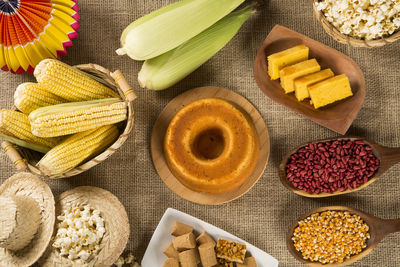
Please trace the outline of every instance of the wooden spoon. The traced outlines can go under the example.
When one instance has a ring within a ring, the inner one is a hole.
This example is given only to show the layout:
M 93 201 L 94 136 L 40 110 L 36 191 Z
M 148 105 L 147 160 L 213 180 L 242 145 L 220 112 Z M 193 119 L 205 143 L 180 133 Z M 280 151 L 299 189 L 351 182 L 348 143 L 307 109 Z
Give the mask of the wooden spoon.
M 256 81 L 262 92 L 274 101 L 300 114 L 321 125 L 341 134 L 345 134 L 357 115 L 363 104 L 366 92 L 366 85 L 363 73 L 357 64 L 351 58 L 336 50 L 301 34 L 279 25 L 277 25 L 271 31 L 261 46 L 254 63 L 254 74 Z M 299 44 L 303 44 L 310 48 L 310 54 L 309 58 L 315 58 L 321 66 L 321 69 L 331 68 L 336 75 L 343 74 L 347 75 L 351 85 L 353 96 L 344 100 L 340 101 L 319 109 L 316 109 L 306 100 L 299 103 L 293 93 L 285 94 L 280 84 L 279 80 L 271 80 L 268 74 L 267 67 L 267 56 L 280 51 L 290 48 Z
M 360 137 L 336 137 L 332 138 L 314 141 L 310 143 L 301 145 L 294 149 L 284 156 L 279 168 L 281 181 L 284 186 L 291 191 L 299 195 L 312 198 L 318 198 L 327 197 L 350 193 L 356 191 L 360 190 L 366 187 L 371 184 L 379 177 L 390 168 L 397 163 L 400 162 L 400 148 L 394 148 L 386 147 Z M 288 179 L 286 175 L 286 166 L 289 160 L 291 155 L 295 153 L 302 147 L 312 144 L 323 142 L 332 141 L 336 140 L 350 140 L 352 141 L 361 140 L 371 147 L 374 154 L 380 161 L 380 165 L 378 170 L 375 175 L 369 178 L 368 182 L 367 182 L 356 188 L 352 189 L 347 189 L 344 191 L 337 191 L 330 193 L 322 192 L 318 194 L 309 193 L 294 187 Z
M 391 233 L 400 232 L 400 219 L 382 219 L 355 209 L 343 206 L 328 206 L 315 209 L 301 216 L 301 218 L 291 226 L 286 239 L 287 247 L 290 253 L 299 261 L 309 266 L 319 267 L 328 266 L 343 266 L 348 265 L 357 261 L 369 254 L 384 237 Z M 340 264 L 323 264 L 306 260 L 302 256 L 300 252 L 295 249 L 294 244 L 292 240 L 294 230 L 298 226 L 298 222 L 306 218 L 315 213 L 320 213 L 326 211 L 347 211 L 351 214 L 360 216 L 369 227 L 370 238 L 367 242 L 367 247 L 359 254 L 353 256 L 349 259 Z

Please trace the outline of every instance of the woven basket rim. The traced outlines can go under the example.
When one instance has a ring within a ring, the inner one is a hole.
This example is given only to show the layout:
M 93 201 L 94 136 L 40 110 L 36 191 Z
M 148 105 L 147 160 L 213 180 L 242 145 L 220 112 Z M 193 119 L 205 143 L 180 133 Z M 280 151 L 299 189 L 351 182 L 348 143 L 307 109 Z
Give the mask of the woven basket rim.
M 95 157 L 84 163 L 61 174 L 48 176 L 42 172 L 27 159 L 26 163 L 28 167 L 26 171 L 28 171 L 36 175 L 49 179 L 53 179 L 66 178 L 77 175 L 86 171 L 99 164 L 105 160 L 110 156 L 116 152 L 125 142 L 128 138 L 133 129 L 134 123 L 134 112 L 133 105 L 132 101 L 129 101 L 127 97 L 127 92 L 123 90 L 119 83 L 112 77 L 111 73 L 108 69 L 96 64 L 91 63 L 87 64 L 82 64 L 72 66 L 83 72 L 96 75 L 102 75 L 107 78 L 98 77 L 106 86 L 113 90 L 116 90 L 120 95 L 122 100 L 127 103 L 128 113 L 128 117 L 126 121 L 123 122 L 127 124 L 126 125 L 123 131 L 119 136 L 117 140 L 104 151 Z M 27 148 L 19 148 L 25 150 Z M 122 78 L 126 81 L 122 75 Z M 17 151 L 19 155 L 20 153 Z
M 371 48 L 380 47 L 394 42 L 400 39 L 400 29 L 393 33 L 392 35 L 380 38 L 380 39 L 369 40 L 365 40 L 343 34 L 333 25 L 327 20 L 322 11 L 318 11 L 314 3 L 321 1 L 319 0 L 311 0 L 313 8 L 314 14 L 317 19 L 322 25 L 326 33 L 339 42 L 345 44 L 356 47 L 360 47 Z

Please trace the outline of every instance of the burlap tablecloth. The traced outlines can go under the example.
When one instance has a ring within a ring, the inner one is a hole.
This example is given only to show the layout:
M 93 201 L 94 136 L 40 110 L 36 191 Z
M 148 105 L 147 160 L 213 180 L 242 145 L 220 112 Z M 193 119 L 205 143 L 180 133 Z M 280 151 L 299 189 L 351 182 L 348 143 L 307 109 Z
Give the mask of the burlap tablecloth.
M 285 189 L 279 180 L 278 167 L 283 155 L 296 146 L 311 140 L 335 136 L 334 132 L 320 126 L 272 101 L 259 90 L 253 77 L 253 61 L 260 45 L 275 24 L 280 24 L 295 30 L 343 52 L 355 60 L 364 72 L 367 83 L 367 94 L 364 105 L 348 133 L 363 136 L 388 146 L 400 146 L 400 78 L 399 74 L 400 42 L 375 49 L 353 48 L 337 43 L 327 35 L 313 15 L 310 1 L 278 0 L 270 1 L 261 12 L 256 14 L 248 21 L 234 40 L 211 60 L 182 82 L 170 89 L 160 92 L 147 91 L 139 88 L 137 75 L 142 63 L 133 61 L 126 56 L 120 57 L 113 52 L 119 47 L 119 38 L 122 31 L 130 22 L 151 11 L 173 2 L 175 0 L 121 0 L 109 1 L 86 0 L 79 1 L 81 18 L 79 36 L 62 60 L 70 64 L 96 63 L 112 70 L 121 69 L 138 94 L 138 98 L 134 103 L 136 115 L 135 131 L 124 146 L 105 162 L 82 175 L 68 179 L 49 182 L 55 195 L 73 187 L 83 185 L 97 186 L 113 192 L 126 207 L 131 223 L 131 234 L 127 248 L 141 259 L 154 230 L 166 209 L 172 207 L 195 216 L 239 236 L 277 258 L 284 267 L 302 266 L 286 251 L 285 236 L 290 224 L 303 213 L 314 208 L 327 205 L 348 205 L 384 218 L 400 218 L 399 182 L 400 166 L 395 166 L 375 183 L 362 191 L 329 199 L 309 199 L 298 196 Z M 271 136 L 271 156 L 264 175 L 249 193 L 237 200 L 221 206 L 201 206 L 181 199 L 167 188 L 157 174 L 153 166 L 150 153 L 150 137 L 153 124 L 164 106 L 174 97 L 191 88 L 209 85 L 226 87 L 244 96 L 256 106 L 264 118 Z M 370 255 L 351 266 L 376 267 L 400 267 L 400 249 L 399 234 L 393 234 L 385 239 Z M 0 76 L 2 93 L 0 103 L 1 108 L 8 108 L 12 106 L 13 93 L 18 84 L 34 79 L 29 75 L 16 76 L 1 71 Z M 16 172 L 8 158 L 0 152 L 1 182 Z

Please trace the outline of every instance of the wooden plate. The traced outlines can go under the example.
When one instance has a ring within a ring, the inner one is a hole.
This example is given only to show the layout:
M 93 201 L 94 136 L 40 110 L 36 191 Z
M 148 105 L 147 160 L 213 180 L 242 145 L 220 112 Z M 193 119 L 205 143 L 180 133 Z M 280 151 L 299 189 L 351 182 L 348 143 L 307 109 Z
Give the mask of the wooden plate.
M 216 205 L 226 203 L 236 199 L 248 192 L 260 178 L 264 171 L 269 158 L 270 150 L 270 145 L 269 134 L 265 123 L 262 117 L 253 105 L 243 97 L 225 88 L 213 87 L 203 87 L 190 90 L 178 96 L 168 103 L 157 119 L 153 128 L 151 140 L 151 150 L 153 163 L 159 175 L 164 182 L 171 190 L 184 199 L 200 204 L 209 205 Z M 218 194 L 212 194 L 193 191 L 181 184 L 170 171 L 165 159 L 163 149 L 164 136 L 170 122 L 175 114 L 184 106 L 197 100 L 210 97 L 214 97 L 226 100 L 236 104 L 246 111 L 253 121 L 260 140 L 260 153 L 258 161 L 252 174 L 241 186 L 229 192 Z
M 267 37 L 258 52 L 254 65 L 254 73 L 257 83 L 260 88 L 268 97 L 277 102 L 321 125 L 338 133 L 345 134 L 357 115 L 363 104 L 366 92 L 366 86 L 363 73 L 359 67 L 352 59 L 336 50 L 296 32 L 282 26 L 276 25 Z M 289 94 L 285 94 L 280 84 L 279 80 L 271 80 L 267 71 L 267 56 L 274 53 L 287 49 L 299 44 L 303 44 L 310 48 L 310 58 L 316 58 L 322 69 L 331 68 L 335 75 L 346 74 L 349 79 L 354 96 L 335 103 L 323 108 L 316 109 L 309 103 L 308 99 L 302 102 L 298 101 L 293 93 Z

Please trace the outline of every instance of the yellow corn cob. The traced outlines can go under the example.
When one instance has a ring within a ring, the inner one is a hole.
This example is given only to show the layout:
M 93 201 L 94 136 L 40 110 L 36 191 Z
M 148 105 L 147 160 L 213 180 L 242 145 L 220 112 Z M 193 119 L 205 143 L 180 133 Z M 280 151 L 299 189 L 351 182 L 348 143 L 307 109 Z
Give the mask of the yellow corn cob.
M 31 130 L 34 135 L 41 137 L 52 137 L 72 134 L 100 127 L 105 125 L 114 124 L 124 120 L 127 118 L 127 107 L 126 103 L 114 98 L 109 99 L 104 99 L 81 102 L 77 102 L 62 104 L 40 108 L 32 112 L 29 116 L 31 126 Z
M 48 152 L 39 162 L 37 165 L 43 173 L 49 176 L 63 173 L 77 166 L 90 157 L 94 156 L 99 153 L 114 142 L 117 138 L 119 134 L 117 127 L 114 125 L 109 125 L 76 134 L 68 138 Z
M 18 86 L 15 92 L 14 97 L 14 105 L 21 111 L 26 114 L 28 114 L 37 109 L 42 107 L 59 104 L 63 103 L 68 102 L 62 98 L 51 93 L 46 90 L 40 85 L 36 83 L 23 83 Z
M 44 146 L 48 148 L 52 148 L 60 142 L 60 138 L 43 138 L 35 136 L 31 132 L 31 126 L 27 115 L 17 111 L 8 110 L 2 109 L 0 112 L 0 132 L 11 137 L 14 137 L 18 139 L 26 141 L 30 143 L 39 145 Z
M 86 75 L 82 72 L 66 64 L 54 59 L 45 59 L 38 64 L 35 69 L 34 75 L 41 86 L 43 86 L 46 90 L 71 102 L 91 100 L 107 98 L 119 98 L 119 95 L 114 91 Z

